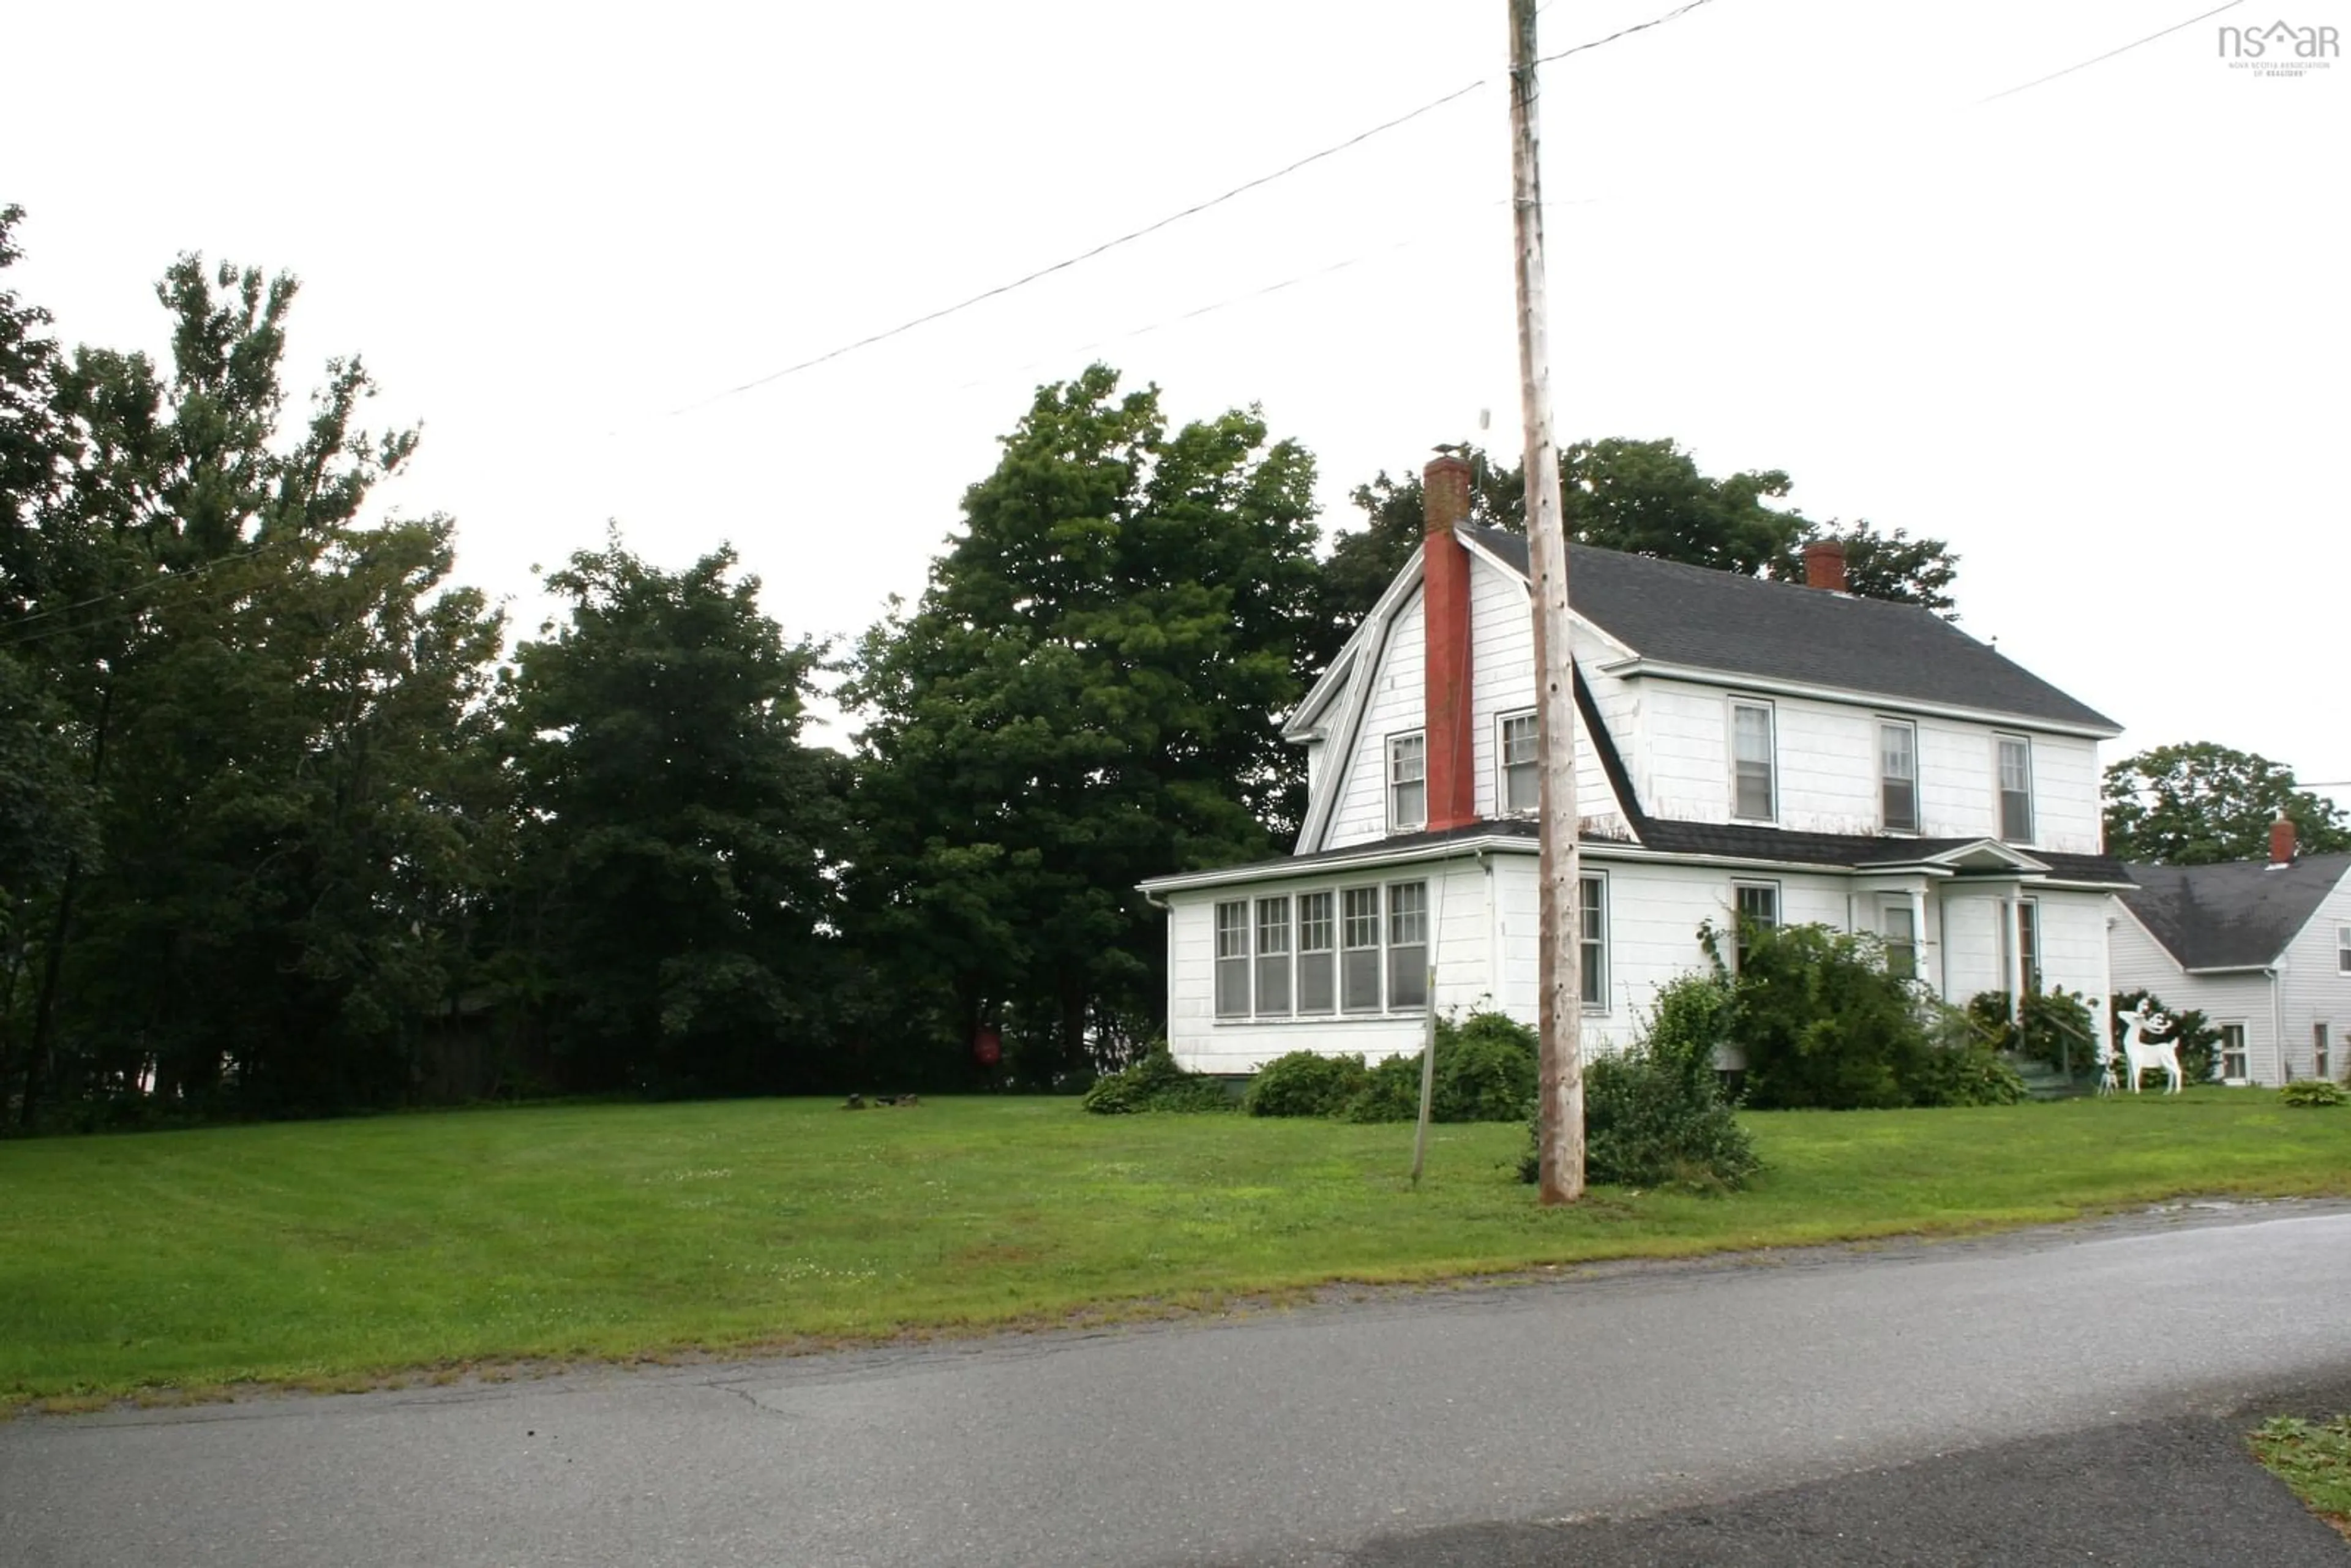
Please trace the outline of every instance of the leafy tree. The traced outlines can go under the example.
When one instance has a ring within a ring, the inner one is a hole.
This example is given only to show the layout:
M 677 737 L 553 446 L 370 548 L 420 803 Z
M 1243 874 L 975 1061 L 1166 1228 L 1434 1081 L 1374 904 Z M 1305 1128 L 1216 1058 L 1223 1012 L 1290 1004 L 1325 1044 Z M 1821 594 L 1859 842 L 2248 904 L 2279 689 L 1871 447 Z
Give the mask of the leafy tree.
M 2295 824 L 2300 852 L 2330 852 L 2351 850 L 2351 816 L 2324 798 L 2298 787 L 2292 769 L 2263 757 L 2205 741 L 2155 747 L 2109 766 L 2104 779 L 2104 818 L 2106 852 L 2126 861 L 2183 865 L 2264 858 L 2268 853 L 2270 827 L 2282 814 Z
M 1835 537 L 1847 546 L 1847 590 L 1861 596 L 1917 604 L 1949 614 L 1957 560 L 1944 540 L 1912 538 L 1902 528 L 1882 534 L 1865 518 L 1845 528 L 1764 504 L 1787 495 L 1792 481 L 1779 470 L 1743 471 L 1719 479 L 1701 473 L 1693 457 L 1671 440 L 1607 439 L 1572 444 L 1561 451 L 1562 512 L 1570 538 L 1588 545 L 1782 580 L 1802 580 L 1802 546 L 1811 540 Z M 1363 528 L 1336 534 L 1322 582 L 1311 664 L 1325 666 L 1419 543 L 1423 532 L 1422 482 L 1416 475 L 1395 480 L 1384 472 L 1350 497 L 1365 517 Z M 1488 455 L 1471 446 L 1473 523 L 1523 532 L 1523 469 L 1496 465 Z
M 927 591 L 912 613 L 897 610 L 863 640 L 847 695 L 867 716 L 859 801 L 866 834 L 856 873 L 860 939 L 907 978 L 928 977 L 931 1032 L 960 1041 L 984 1019 L 1006 1023 L 1015 1077 L 1036 1083 L 1082 1068 L 1105 1036 L 1134 1033 L 1163 1006 L 1164 940 L 1133 884 L 1147 874 L 1269 854 L 1295 829 L 1303 779 L 1272 720 L 1300 695 L 1299 668 L 1315 588 L 1311 458 L 1292 443 L 1271 443 L 1258 413 L 1238 411 L 1169 431 L 1155 388 L 1120 395 L 1116 372 L 1097 364 L 1070 382 L 1040 388 L 993 473 L 965 494 L 965 529 L 934 564 Z
M 806 695 L 821 651 L 810 640 L 791 641 L 758 607 L 758 580 L 736 572 L 734 552 L 722 548 L 677 573 L 653 568 L 613 538 L 549 576 L 549 588 L 570 600 L 569 622 L 518 649 L 507 719 L 510 757 L 527 814 L 517 846 L 516 939 L 570 1084 L 583 1088 L 637 1087 L 664 1093 L 768 1092 L 811 1087 L 823 1077 L 817 1050 L 824 1030 L 843 759 L 802 743 Z

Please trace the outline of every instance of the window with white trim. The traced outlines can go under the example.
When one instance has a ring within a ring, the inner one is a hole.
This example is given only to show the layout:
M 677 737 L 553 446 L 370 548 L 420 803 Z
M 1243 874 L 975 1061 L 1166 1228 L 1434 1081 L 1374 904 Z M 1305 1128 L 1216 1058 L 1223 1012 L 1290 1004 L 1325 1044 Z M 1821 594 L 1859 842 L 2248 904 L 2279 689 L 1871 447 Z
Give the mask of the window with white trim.
M 1540 804 L 1539 725 L 1535 712 L 1504 716 L 1498 718 L 1498 802 L 1502 814 L 1525 814 L 1536 812 Z
M 2330 1024 L 2325 1021 L 2315 1021 L 2312 1026 L 2313 1044 L 2313 1077 L 2323 1080 L 2331 1078 L 2330 1037 Z
M 1428 892 L 1426 883 L 1393 883 L 1388 889 L 1388 1005 L 1391 1009 L 1416 1009 L 1427 1006 L 1428 922 Z
M 1749 934 L 1755 927 L 1777 927 L 1780 924 L 1780 885 L 1776 883 L 1744 882 L 1733 883 L 1733 900 L 1736 927 L 1734 948 L 1735 968 L 1744 968 L 1750 945 Z
M 1249 1018 L 1250 1011 L 1249 904 L 1246 900 L 1218 903 L 1215 910 L 1215 1011 L 1218 1018 Z
M 1916 832 L 1919 828 L 1916 726 L 1905 721 L 1880 720 L 1878 726 L 1882 828 L 1888 832 Z
M 1426 824 L 1426 740 L 1422 731 L 1389 737 L 1387 747 L 1389 824 L 1392 833 L 1420 831 Z
M 2038 995 L 2042 989 L 2042 962 L 2039 913 L 2037 900 L 2021 898 L 2018 902 L 2017 929 L 2022 956 L 2021 966 L 2023 988 L 2028 995 Z
M 1287 895 L 1257 899 L 1255 978 L 1255 1013 L 1258 1017 L 1279 1016 L 1290 1012 L 1290 902 Z
M 1887 973 L 1898 978 L 1910 979 L 1917 977 L 1917 910 L 1907 894 L 1882 900 L 1880 928 L 1884 942 Z
M 1768 704 L 1734 699 L 1730 704 L 1733 764 L 1733 817 L 1767 821 L 1775 820 L 1776 793 L 1773 708 Z
M 1607 879 L 1604 874 L 1587 873 L 1581 876 L 1581 997 L 1583 1011 L 1605 1013 L 1609 1007 Z
M 1342 1008 L 1348 1012 L 1376 1012 L 1381 1007 L 1380 890 L 1376 887 L 1350 887 L 1343 891 L 1342 951 Z
M 2351 975 L 2351 925 L 2338 925 L 2338 973 Z
M 2225 1082 L 2244 1082 L 2250 1081 L 2249 1056 L 2246 1040 L 2246 1026 L 2241 1022 L 2218 1024 L 2220 1075 Z
M 1329 1014 L 1335 1009 L 1335 924 L 1333 916 L 1334 894 L 1326 892 L 1299 894 L 1297 901 L 1298 945 L 1297 973 L 1297 1011 L 1302 1015 Z
M 1996 737 L 2001 836 L 2003 841 L 2028 844 L 2033 838 L 2033 821 L 2031 747 L 2029 737 L 2006 735 Z

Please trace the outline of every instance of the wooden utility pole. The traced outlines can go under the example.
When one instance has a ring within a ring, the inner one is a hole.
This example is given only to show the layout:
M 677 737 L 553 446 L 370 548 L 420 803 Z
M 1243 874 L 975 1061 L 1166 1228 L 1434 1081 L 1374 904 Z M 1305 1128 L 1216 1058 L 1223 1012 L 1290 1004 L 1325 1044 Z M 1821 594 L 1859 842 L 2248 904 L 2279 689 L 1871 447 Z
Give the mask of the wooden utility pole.
M 1511 57 L 1510 102 L 1513 155 L 1515 252 L 1524 442 L 1525 510 L 1534 581 L 1534 645 L 1537 673 L 1540 767 L 1539 1145 L 1541 1202 L 1552 1205 L 1579 1200 L 1584 1190 L 1583 1099 L 1581 1052 L 1581 917 L 1575 726 L 1567 562 L 1557 457 L 1552 434 L 1541 186 L 1538 156 L 1536 0 L 1509 0 Z

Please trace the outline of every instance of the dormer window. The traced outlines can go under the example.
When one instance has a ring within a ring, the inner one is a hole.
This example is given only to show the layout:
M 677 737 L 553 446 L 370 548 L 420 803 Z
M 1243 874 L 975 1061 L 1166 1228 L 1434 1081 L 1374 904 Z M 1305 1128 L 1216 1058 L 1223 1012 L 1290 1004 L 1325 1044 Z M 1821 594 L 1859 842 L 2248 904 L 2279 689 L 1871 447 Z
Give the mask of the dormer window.
M 1908 722 L 1881 720 L 1878 727 L 1882 829 L 1889 832 L 1915 832 L 1918 831 L 1918 808 L 1916 727 Z
M 1539 737 L 1537 716 L 1532 712 L 1502 716 L 1499 722 L 1499 741 L 1500 810 L 1505 814 L 1532 814 L 1540 806 Z
M 2031 747 L 2029 737 L 2000 735 L 1997 738 L 2001 837 L 2006 841 L 2026 843 L 2033 838 L 2033 823 Z
M 1389 823 L 1391 832 L 1400 833 L 1420 831 L 1426 823 L 1426 736 L 1418 731 L 1391 737 L 1388 741 Z
M 1740 819 L 1767 821 L 1776 819 L 1775 754 L 1772 707 L 1765 703 L 1734 700 L 1731 704 L 1733 768 L 1733 816 Z

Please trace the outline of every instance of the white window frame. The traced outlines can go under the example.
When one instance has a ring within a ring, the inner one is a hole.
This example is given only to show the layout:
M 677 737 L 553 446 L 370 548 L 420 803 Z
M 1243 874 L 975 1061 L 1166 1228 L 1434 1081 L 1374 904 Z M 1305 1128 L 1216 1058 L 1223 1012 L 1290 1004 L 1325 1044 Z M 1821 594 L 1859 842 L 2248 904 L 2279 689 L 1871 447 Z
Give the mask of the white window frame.
M 1338 1013 L 1339 897 L 1334 888 L 1318 888 L 1292 894 L 1294 914 L 1293 1006 L 1295 1015 L 1301 1018 L 1328 1018 Z M 1329 1005 L 1309 1008 L 1304 993 L 1310 960 L 1318 957 L 1328 961 Z M 1325 943 L 1324 946 L 1310 948 L 1307 944 L 1310 928 L 1318 929 Z M 1320 921 L 1313 920 L 1307 912 L 1310 902 L 1318 898 L 1322 901 Z
M 1766 699 L 1735 696 L 1728 699 L 1728 720 L 1729 815 L 1733 821 L 1775 823 L 1779 821 L 1776 755 L 1776 712 L 1774 705 Z M 1764 783 L 1769 799 L 1767 813 L 1758 816 L 1742 810 L 1740 786 L 1741 760 L 1739 754 L 1739 719 L 1741 710 L 1756 710 L 1763 715 L 1766 750 Z
M 1436 954 L 1438 884 L 1425 874 L 1374 881 L 1329 883 L 1211 901 L 1211 1015 L 1215 1024 L 1313 1024 L 1338 1020 L 1422 1016 L 1427 1001 L 1398 1001 L 1398 994 L 1425 988 L 1426 967 Z M 1331 1006 L 1309 1010 L 1301 998 L 1307 904 L 1316 899 L 1328 901 L 1330 946 L 1311 955 L 1328 957 L 1331 967 Z M 1369 1005 L 1348 1004 L 1346 956 L 1372 954 Z M 1418 896 L 1418 943 L 1399 943 L 1395 936 L 1415 920 L 1415 912 L 1398 909 L 1399 893 Z M 1358 925 L 1368 924 L 1372 944 L 1350 946 L 1349 897 L 1370 909 L 1355 916 Z M 1270 977 L 1261 967 L 1278 959 L 1283 1006 L 1267 1008 Z M 1397 963 L 1397 951 L 1417 951 L 1405 972 Z M 1283 951 L 1270 953 L 1269 936 L 1277 929 Z M 1242 987 L 1246 1007 L 1231 1007 L 1236 985 Z M 1273 929 L 1264 924 L 1270 915 L 1276 917 Z
M 2214 1027 L 2220 1037 L 2216 1043 L 2215 1059 L 2221 1082 L 2241 1085 L 2251 1083 L 2249 1034 L 2246 1023 L 2241 1020 L 2215 1021 Z M 2229 1071 L 2229 1059 L 2232 1054 L 2238 1059 L 2239 1071 L 2234 1073 Z M 2232 1033 L 2236 1043 L 2232 1051 L 2230 1042 Z
M 1340 965 L 1338 1004 L 1342 1016 L 1372 1016 L 1383 1013 L 1385 992 L 1385 946 L 1381 890 L 1379 883 L 1358 883 L 1338 888 L 1340 918 Z M 1357 1004 L 1349 998 L 1347 956 L 1368 951 L 1373 955 L 1371 997 L 1369 1004 Z M 1368 946 L 1353 941 L 1353 927 L 1368 918 L 1372 939 Z M 1350 912 L 1350 903 L 1359 894 L 1369 894 L 1370 911 L 1368 916 Z
M 1384 900 L 1387 985 L 1383 999 L 1389 1014 L 1418 1014 L 1426 1011 L 1430 1004 L 1428 970 L 1434 952 L 1435 915 L 1431 884 L 1424 878 L 1386 883 Z M 1417 942 L 1402 941 L 1399 935 L 1409 914 L 1398 908 L 1398 894 L 1410 891 L 1417 894 Z M 1399 995 L 1409 988 L 1424 992 L 1416 1001 L 1399 999 Z M 1398 959 L 1398 953 L 1417 953 L 1417 956 L 1408 964 Z
M 1606 872 L 1581 872 L 1579 917 L 1580 966 L 1579 983 L 1583 1013 L 1603 1017 L 1610 1012 L 1612 994 L 1610 967 L 1611 946 L 1609 883 Z M 1595 903 L 1598 915 L 1596 936 L 1593 917 Z
M 1388 826 L 1391 835 L 1422 831 L 1426 827 L 1428 798 L 1426 730 L 1414 730 L 1389 735 L 1384 750 L 1386 761 L 1385 788 Z M 1416 819 L 1406 821 L 1399 809 L 1401 792 L 1407 788 L 1417 788 L 1419 794 L 1419 813 Z M 1412 747 L 1417 771 L 1409 779 L 1400 775 L 1406 746 Z
M 1782 883 L 1776 880 L 1740 878 L 1731 882 L 1730 911 L 1732 918 L 1733 953 L 1733 973 L 1743 967 L 1746 948 L 1741 936 L 1748 919 L 1741 906 L 1740 895 L 1744 891 L 1769 892 L 1771 899 L 1771 916 L 1764 924 L 1774 929 L 1782 927 L 1785 923 L 1784 892 Z
M 2017 926 L 2022 949 L 2021 967 L 2023 988 L 2027 995 L 2040 995 L 2046 981 L 2042 961 L 2043 944 L 2042 911 L 2037 898 L 2019 897 Z
M 2337 925 L 2338 974 L 2351 976 L 2351 923 Z
M 1252 1017 L 1280 1019 L 1295 1015 L 1295 951 L 1292 897 L 1287 893 L 1253 897 L 1251 977 Z M 1280 1009 L 1270 1007 L 1270 980 L 1279 980 L 1281 993 Z M 1278 942 L 1279 951 L 1269 951 Z
M 1916 979 L 1920 977 L 1919 957 L 1922 936 L 1919 930 L 1919 910 L 1907 894 L 1881 894 L 1879 901 L 1879 932 L 1886 950 L 1888 971 L 1900 978 Z M 1907 938 L 1897 941 L 1890 928 L 1891 917 L 1897 915 L 1910 928 Z M 1895 956 L 1897 952 L 1906 955 L 1905 967 L 1897 967 Z
M 2325 1020 L 2314 1020 L 2312 1028 L 2312 1077 L 2324 1080 L 2332 1078 L 2332 1024 Z
M 1536 710 L 1530 708 L 1523 711 L 1497 715 L 1495 733 L 1496 771 L 1495 782 L 1497 816 L 1531 816 L 1539 813 L 1541 788 L 1540 726 Z M 1515 768 L 1524 768 L 1532 785 L 1531 800 L 1525 805 L 1512 804 L 1510 784 Z M 1528 727 L 1527 755 L 1523 761 L 1513 761 L 1510 753 L 1510 726 L 1522 721 Z
M 1886 833 L 1915 836 L 1921 832 L 1922 814 L 1920 794 L 1917 727 L 1914 721 L 1881 716 L 1876 719 L 1877 731 L 1876 743 L 1881 831 Z M 1887 786 L 1892 780 L 1886 768 L 1886 733 L 1898 730 L 1908 737 L 1907 756 L 1909 768 L 1910 819 L 1907 823 L 1896 823 L 1886 807 Z
M 1994 793 L 1996 838 L 2002 842 L 2030 846 L 2035 841 L 2037 811 L 2034 795 L 2032 751 L 2030 736 L 1998 732 L 1994 733 Z M 2022 790 L 2024 816 L 2023 833 L 2010 833 L 2006 801 L 2010 793 L 2005 779 L 2004 752 L 2011 744 L 2022 748 L 2024 783 Z
M 1212 949 L 1212 1014 L 1217 1020 L 1246 1021 L 1253 1016 L 1254 990 L 1251 967 L 1253 961 L 1250 922 L 1253 901 L 1246 895 L 1238 899 L 1215 901 L 1211 907 Z M 1228 1005 L 1227 965 L 1238 964 L 1240 995 L 1238 1007 Z M 1237 915 L 1237 920 L 1228 924 L 1228 914 Z

